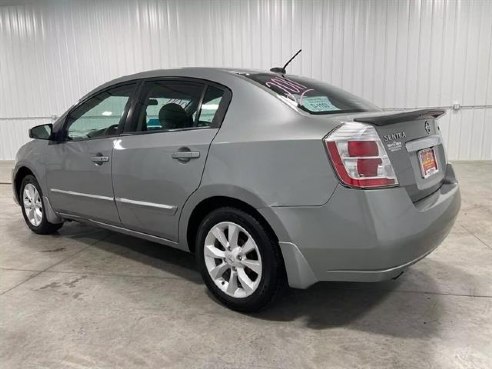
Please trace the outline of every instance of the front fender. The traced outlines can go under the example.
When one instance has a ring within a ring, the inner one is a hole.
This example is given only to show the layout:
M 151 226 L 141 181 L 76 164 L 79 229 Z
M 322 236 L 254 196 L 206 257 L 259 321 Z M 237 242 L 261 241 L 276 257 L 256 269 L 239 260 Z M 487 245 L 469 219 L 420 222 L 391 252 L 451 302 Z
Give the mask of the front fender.
M 19 198 L 16 190 L 17 186 L 17 178 L 20 168 L 26 168 L 30 170 L 36 178 L 45 197 L 48 193 L 46 183 L 45 154 L 48 141 L 40 140 L 33 140 L 22 146 L 17 153 L 16 159 L 12 173 L 12 186 L 16 202 L 19 203 Z

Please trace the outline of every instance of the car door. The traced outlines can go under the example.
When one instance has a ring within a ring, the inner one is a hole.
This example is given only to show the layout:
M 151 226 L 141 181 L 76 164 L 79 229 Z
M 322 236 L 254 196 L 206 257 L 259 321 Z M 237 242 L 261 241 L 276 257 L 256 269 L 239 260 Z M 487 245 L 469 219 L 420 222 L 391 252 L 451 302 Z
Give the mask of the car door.
M 217 132 L 230 100 L 230 91 L 223 87 L 202 82 L 179 79 L 158 79 L 145 82 L 129 123 L 114 149 L 113 156 L 113 183 L 116 203 L 122 223 L 127 228 L 160 237 L 172 241 L 177 241 L 179 215 L 186 200 L 199 186 L 210 145 Z
M 49 145 L 47 151 L 47 183 L 51 205 L 59 212 L 78 216 L 108 223 L 116 224 L 120 223 L 114 199 L 111 174 L 113 148 L 116 139 L 123 128 L 132 95 L 136 87 L 136 83 L 130 83 L 107 89 L 95 94 L 79 104 L 68 113 L 61 131 L 57 133 L 57 141 Z

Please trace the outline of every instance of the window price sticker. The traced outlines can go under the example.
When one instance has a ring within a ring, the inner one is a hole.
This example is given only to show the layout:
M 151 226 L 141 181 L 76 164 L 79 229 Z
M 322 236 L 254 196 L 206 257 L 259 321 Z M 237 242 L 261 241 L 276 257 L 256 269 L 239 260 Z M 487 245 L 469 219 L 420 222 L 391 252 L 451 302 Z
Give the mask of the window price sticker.
M 313 96 L 309 97 L 303 97 L 302 101 L 302 105 L 307 109 L 312 112 L 322 112 L 340 110 L 340 109 L 333 105 L 330 101 L 327 96 Z

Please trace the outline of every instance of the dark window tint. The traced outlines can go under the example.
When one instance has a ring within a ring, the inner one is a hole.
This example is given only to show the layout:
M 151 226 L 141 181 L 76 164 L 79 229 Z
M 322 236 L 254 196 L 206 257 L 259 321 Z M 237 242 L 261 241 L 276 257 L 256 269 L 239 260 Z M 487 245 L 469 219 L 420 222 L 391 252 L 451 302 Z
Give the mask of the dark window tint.
M 171 81 L 152 81 L 145 83 L 144 92 L 144 101 L 138 118 L 137 131 L 156 131 L 191 128 L 196 126 L 195 121 L 196 114 L 199 108 L 200 102 L 205 86 L 201 84 Z
M 248 78 L 264 86 L 277 93 L 279 97 L 287 103 L 292 104 L 303 110 L 312 114 L 330 114 L 355 112 L 376 111 L 380 110 L 376 106 L 362 99 L 330 85 L 310 79 L 290 76 L 289 77 L 271 73 L 260 73 L 258 74 L 243 74 Z
M 104 137 L 113 135 L 118 133 L 118 127 L 126 109 L 127 105 L 134 90 L 136 84 L 130 84 L 111 89 L 96 95 L 85 102 L 71 112 L 68 118 L 66 129 L 67 131 L 67 138 L 71 140 L 77 140 Z
M 213 122 L 215 118 L 224 94 L 223 90 L 212 86 L 208 86 L 200 109 L 199 117 L 197 122 L 197 126 L 202 127 L 206 126 L 210 126 Z

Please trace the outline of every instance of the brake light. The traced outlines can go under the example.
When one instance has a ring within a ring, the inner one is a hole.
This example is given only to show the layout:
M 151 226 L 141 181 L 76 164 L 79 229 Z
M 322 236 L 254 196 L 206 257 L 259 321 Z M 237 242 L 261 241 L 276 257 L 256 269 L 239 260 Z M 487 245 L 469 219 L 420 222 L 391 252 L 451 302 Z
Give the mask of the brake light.
M 338 176 L 345 185 L 358 188 L 377 188 L 395 186 L 398 182 L 392 165 L 384 147 L 375 129 L 371 125 L 360 123 L 351 122 L 345 123 L 327 136 L 324 140 L 328 153 L 329 157 Z

